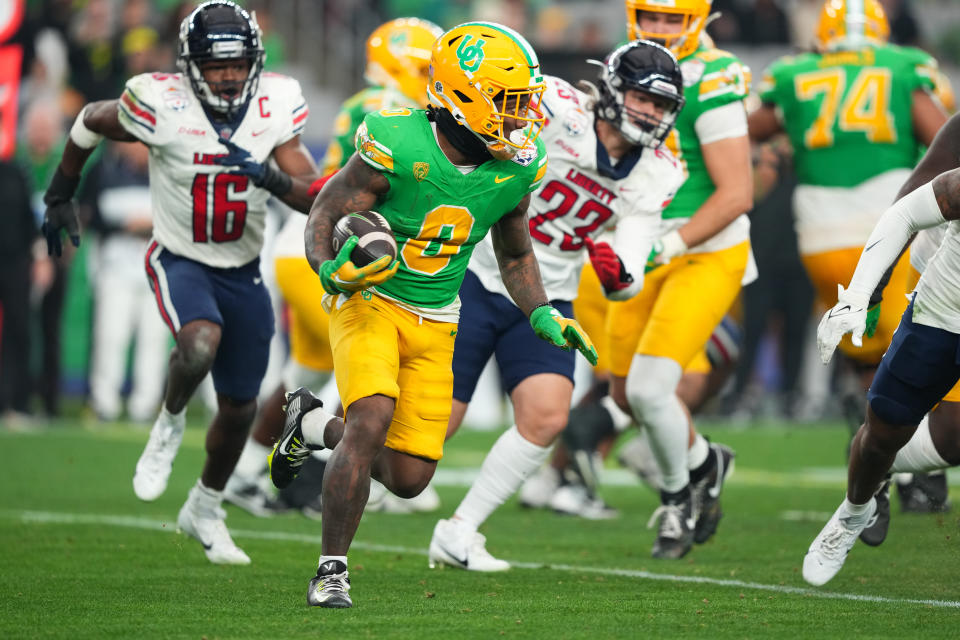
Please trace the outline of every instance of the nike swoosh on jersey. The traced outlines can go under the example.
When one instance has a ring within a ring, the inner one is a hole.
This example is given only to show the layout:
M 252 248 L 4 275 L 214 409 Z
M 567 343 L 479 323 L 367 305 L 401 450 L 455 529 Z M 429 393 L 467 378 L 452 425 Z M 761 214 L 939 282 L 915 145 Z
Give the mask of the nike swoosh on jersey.
M 252 137 L 256 137 L 268 131 L 268 127 L 264 129 L 256 132 L 252 132 L 251 135 Z
M 499 184 L 511 179 L 515 177 L 515 175 L 510 175 L 502 178 L 498 175 L 496 175 L 494 179 L 495 183 Z

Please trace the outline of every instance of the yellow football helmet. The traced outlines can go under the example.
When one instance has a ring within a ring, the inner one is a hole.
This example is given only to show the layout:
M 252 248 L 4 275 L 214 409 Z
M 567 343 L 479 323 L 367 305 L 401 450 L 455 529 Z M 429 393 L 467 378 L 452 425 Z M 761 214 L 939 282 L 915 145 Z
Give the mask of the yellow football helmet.
M 399 91 L 422 107 L 427 105 L 426 88 L 431 51 L 435 41 L 444 32 L 439 26 L 429 21 L 416 18 L 398 18 L 382 25 L 372 32 L 366 43 L 367 63 L 365 74 L 367 81 L 373 84 L 392 88 Z
M 712 0 L 626 0 L 626 7 L 628 30 L 628 36 L 631 40 L 642 39 L 651 40 L 661 44 L 672 51 L 679 60 L 693 53 L 698 48 L 701 35 L 711 10 Z M 681 30 L 677 33 L 663 33 L 640 30 L 638 13 L 642 12 L 680 14 L 684 16 Z
M 843 47 L 859 46 L 886 42 L 889 36 L 889 24 L 883 8 L 878 0 L 826 0 L 822 8 L 816 32 L 817 45 L 822 52 Z
M 435 43 L 431 58 L 428 92 L 431 104 L 447 109 L 461 125 L 465 126 L 482 140 L 493 155 L 501 160 L 511 157 L 538 137 L 545 120 L 541 110 L 541 101 L 545 86 L 538 59 L 532 47 L 520 34 L 502 25 L 486 22 L 473 22 L 459 25 L 443 34 Z M 504 135 L 504 118 L 522 122 L 522 128 Z

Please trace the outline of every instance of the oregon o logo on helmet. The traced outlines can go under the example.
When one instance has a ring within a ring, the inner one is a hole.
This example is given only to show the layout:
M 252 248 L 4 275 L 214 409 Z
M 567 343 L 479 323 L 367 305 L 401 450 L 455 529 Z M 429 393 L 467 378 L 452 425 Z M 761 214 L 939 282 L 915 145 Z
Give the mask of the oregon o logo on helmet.
M 473 72 L 477 71 L 484 58 L 484 53 L 482 48 L 485 43 L 484 39 L 478 39 L 475 44 L 469 44 L 474 36 L 467 34 L 463 39 L 457 50 L 457 54 L 459 61 L 459 65 L 463 70 Z

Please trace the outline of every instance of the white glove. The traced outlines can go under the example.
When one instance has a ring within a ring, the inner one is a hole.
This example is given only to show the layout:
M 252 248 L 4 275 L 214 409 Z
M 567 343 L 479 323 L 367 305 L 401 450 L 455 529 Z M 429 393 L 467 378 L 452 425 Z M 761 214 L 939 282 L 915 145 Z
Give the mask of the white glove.
M 647 259 L 645 273 L 648 273 L 659 266 L 667 263 L 673 258 L 687 251 L 688 247 L 686 243 L 681 236 L 678 230 L 674 230 L 662 236 L 658 240 L 654 242 L 652 249 Z
M 870 297 L 844 290 L 843 286 L 838 284 L 838 303 L 824 315 L 818 327 L 817 334 L 817 339 L 820 355 L 824 364 L 829 363 L 838 344 L 846 333 L 851 333 L 851 339 L 854 346 L 862 348 L 862 339 L 866 326 L 867 309 Z

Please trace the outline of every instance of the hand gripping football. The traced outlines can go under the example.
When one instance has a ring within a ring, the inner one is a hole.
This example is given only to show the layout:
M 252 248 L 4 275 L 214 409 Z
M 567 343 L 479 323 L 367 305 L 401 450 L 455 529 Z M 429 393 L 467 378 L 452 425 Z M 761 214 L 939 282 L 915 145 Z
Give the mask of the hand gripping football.
M 371 211 L 358 211 L 344 216 L 338 221 L 334 229 L 332 239 L 332 248 L 335 255 L 350 236 L 358 236 L 358 242 L 351 254 L 351 260 L 356 267 L 363 267 L 385 255 L 390 255 L 391 261 L 397 258 L 397 246 L 390 226 L 386 219 L 379 213 Z

